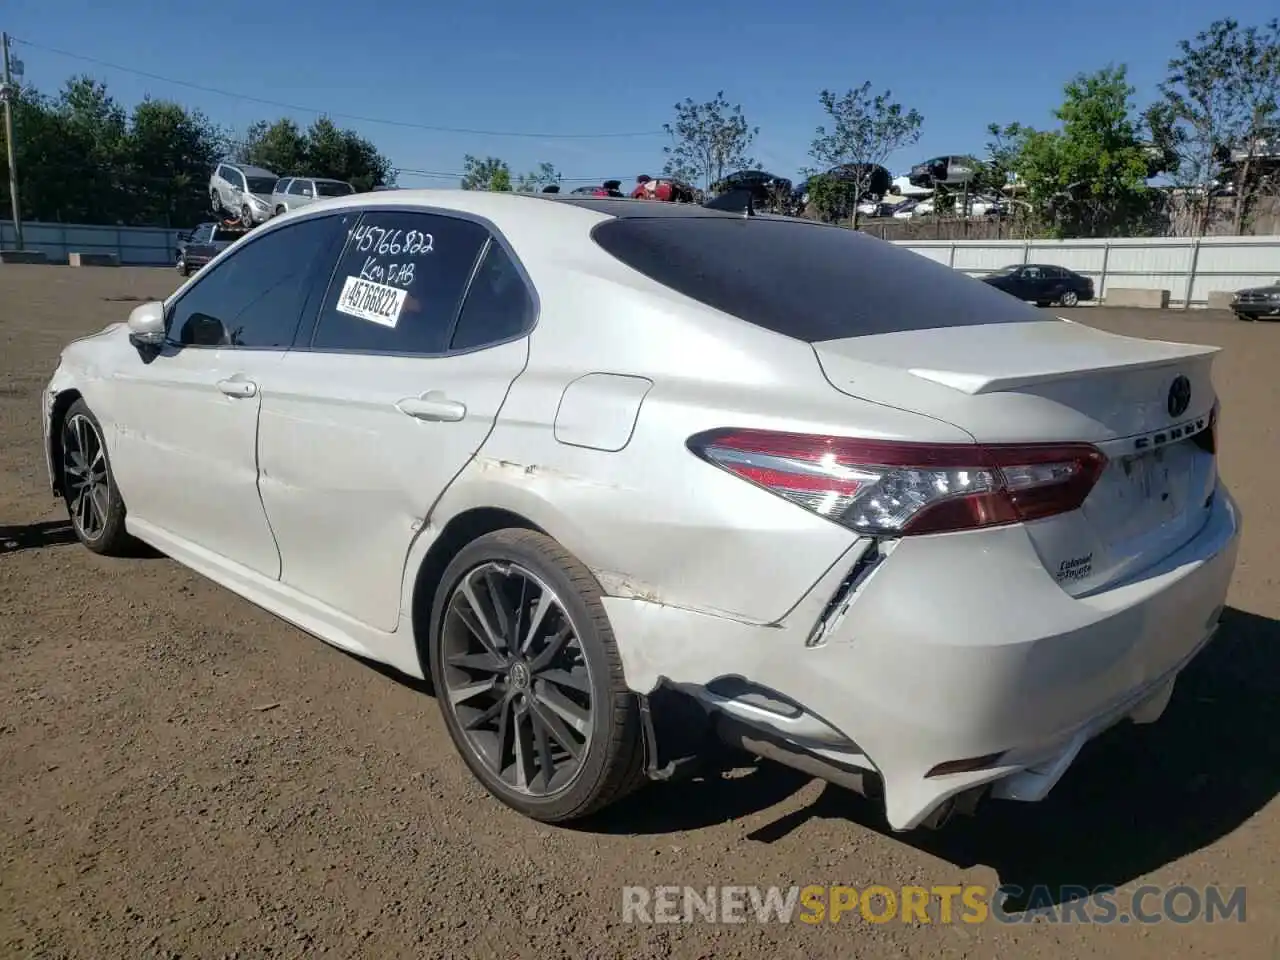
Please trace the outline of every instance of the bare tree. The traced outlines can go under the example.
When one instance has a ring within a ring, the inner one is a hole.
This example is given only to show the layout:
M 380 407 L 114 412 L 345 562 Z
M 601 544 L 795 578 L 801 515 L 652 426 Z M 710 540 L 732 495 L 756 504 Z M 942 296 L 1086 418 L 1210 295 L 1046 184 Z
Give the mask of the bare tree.
M 892 153 L 919 140 L 923 116 L 916 109 L 904 110 L 901 104 L 891 101 L 890 91 L 872 96 L 870 83 L 866 82 L 840 96 L 824 89 L 820 94 L 820 103 L 831 119 L 831 130 L 819 125 L 809 155 L 823 167 L 812 172 L 819 174 L 833 167 L 841 166 L 847 169 L 853 209 L 853 224 L 856 229 L 858 218 L 857 206 L 868 190 L 877 167 L 883 167 Z

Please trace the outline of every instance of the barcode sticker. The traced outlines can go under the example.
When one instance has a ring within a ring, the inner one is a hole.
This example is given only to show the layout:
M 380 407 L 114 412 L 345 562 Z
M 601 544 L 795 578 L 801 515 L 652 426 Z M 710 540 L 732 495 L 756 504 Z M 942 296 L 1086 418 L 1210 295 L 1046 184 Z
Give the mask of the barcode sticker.
M 351 276 L 347 276 L 336 306 L 337 311 L 390 328 L 396 328 L 407 294 L 407 290 Z

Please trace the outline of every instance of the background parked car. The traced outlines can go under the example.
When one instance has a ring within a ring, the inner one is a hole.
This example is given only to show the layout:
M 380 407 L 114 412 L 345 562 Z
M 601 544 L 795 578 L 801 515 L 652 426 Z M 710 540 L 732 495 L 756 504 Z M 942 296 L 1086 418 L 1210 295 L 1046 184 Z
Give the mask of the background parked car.
M 203 267 L 229 245 L 245 235 L 247 229 L 241 226 L 224 223 L 205 222 L 200 224 L 191 233 L 180 238 L 175 254 L 175 267 L 182 276 L 187 276 Z
M 711 186 L 712 196 L 719 196 L 737 190 L 747 189 L 751 192 L 753 206 L 760 210 L 788 207 L 795 188 L 791 180 L 765 171 L 755 170 L 742 170 L 730 174 Z M 779 208 L 778 212 L 789 212 Z
M 1081 301 L 1090 301 L 1094 299 L 1094 287 L 1091 279 L 1059 266 L 1039 264 L 1020 264 L 1007 266 L 980 279 L 1022 300 L 1033 301 L 1039 306 L 1048 306 L 1054 304 L 1070 307 Z
M 268 169 L 238 163 L 225 161 L 218 164 L 210 180 L 209 189 L 212 213 L 218 214 L 225 213 L 238 218 L 247 226 L 264 222 L 272 216 L 271 198 L 278 176 Z
M 1275 283 L 1267 286 L 1251 288 L 1238 291 L 1232 301 L 1231 308 L 1239 319 L 1254 320 L 1269 316 L 1280 316 L 1280 278 Z
M 349 182 L 334 179 L 324 178 L 292 177 L 278 180 L 273 189 L 270 201 L 272 215 L 278 215 L 326 198 L 351 195 L 357 191 Z

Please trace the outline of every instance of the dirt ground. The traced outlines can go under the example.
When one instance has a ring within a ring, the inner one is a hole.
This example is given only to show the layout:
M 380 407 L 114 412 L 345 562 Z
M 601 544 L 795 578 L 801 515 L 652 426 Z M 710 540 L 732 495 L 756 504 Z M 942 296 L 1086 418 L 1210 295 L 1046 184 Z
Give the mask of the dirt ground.
M 60 505 L 47 493 L 40 445 L 39 394 L 65 341 L 126 317 L 134 300 L 164 295 L 178 283 L 170 270 L 2 266 L 0 270 L 0 826 L 0 955 L 49 958 L 236 957 L 840 958 L 967 957 L 1273 958 L 1280 956 L 1280 802 L 1280 559 L 1280 517 L 1273 498 L 1280 466 L 1280 324 L 1249 324 L 1206 312 L 1078 310 L 1076 319 L 1121 332 L 1223 345 L 1215 376 L 1224 403 L 1220 468 L 1242 506 L 1247 528 L 1222 634 L 1182 681 L 1167 715 L 1154 727 L 1122 726 L 1095 743 L 1043 804 L 992 803 L 936 834 L 892 836 L 870 803 L 778 767 L 750 763 L 685 784 L 654 785 L 584 826 L 551 829 L 524 819 L 487 797 L 452 749 L 434 700 L 420 688 L 335 651 L 164 558 L 121 561 L 98 558 L 74 543 Z M 1117 885 L 1123 894 L 1144 884 L 1247 887 L 1246 922 L 1130 924 L 871 924 L 854 915 L 836 924 L 629 924 L 622 921 L 623 885 L 920 884 Z

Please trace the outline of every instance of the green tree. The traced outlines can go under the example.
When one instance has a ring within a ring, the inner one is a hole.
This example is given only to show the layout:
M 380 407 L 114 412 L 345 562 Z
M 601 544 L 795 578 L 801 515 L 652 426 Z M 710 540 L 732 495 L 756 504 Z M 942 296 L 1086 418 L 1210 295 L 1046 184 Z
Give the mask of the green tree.
M 824 89 L 819 96 L 821 105 L 830 118 L 830 128 L 818 126 L 809 154 L 821 166 L 811 171 L 818 174 L 837 166 L 845 167 L 850 172 L 853 225 L 856 229 L 858 218 L 857 205 L 868 192 L 876 167 L 883 167 L 891 154 L 918 141 L 923 123 L 923 116 L 916 109 L 905 110 L 900 103 L 892 101 L 890 91 L 873 95 L 870 82 L 866 82 L 840 96 Z
M 127 147 L 128 133 L 126 112 L 109 94 L 105 85 L 84 75 L 68 80 L 52 107 L 60 116 L 67 149 L 75 149 L 80 158 L 80 175 L 63 187 L 66 219 L 97 223 L 127 222 L 129 218 L 129 199 L 125 192 L 122 174 Z
M 1162 101 L 1147 114 L 1159 146 L 1174 157 L 1175 181 L 1192 207 L 1195 233 L 1205 233 L 1213 216 L 1211 190 L 1224 180 L 1236 187 L 1231 221 L 1234 233 L 1240 233 L 1255 199 L 1265 182 L 1258 158 L 1264 142 L 1280 134 L 1280 20 L 1272 19 L 1261 27 L 1243 27 L 1231 17 L 1217 20 L 1190 40 L 1179 41 L 1179 55 L 1169 61 L 1167 78 L 1161 85 Z
M 1125 231 L 1146 232 L 1157 194 L 1146 185 L 1150 153 L 1135 112 L 1125 66 L 1114 66 L 1073 78 L 1064 88 L 1064 102 L 1053 113 L 1062 125 L 1058 130 L 1042 131 L 1020 128 L 1021 143 L 1014 168 L 1026 185 L 1031 204 L 1049 226 L 1053 236 L 1113 236 Z
M 380 153 L 372 142 L 350 130 L 339 128 L 328 118 L 322 117 L 312 123 L 306 133 L 306 163 L 308 175 L 349 181 L 359 192 L 370 191 L 374 186 L 394 185 L 395 172 L 389 160 Z
M 283 118 L 271 123 L 259 121 L 250 126 L 237 157 L 244 162 L 271 170 L 281 176 L 300 176 L 308 174 L 308 138 L 291 118 Z
M 514 189 L 519 192 L 539 192 L 543 187 L 560 182 L 560 175 L 553 164 L 544 162 L 539 164 L 537 170 L 520 176 Z
M 207 207 L 207 185 L 210 171 L 224 152 L 223 136 L 201 112 L 188 110 L 174 102 L 146 98 L 135 107 L 131 116 L 126 171 L 132 208 L 131 222 L 184 227 L 203 218 Z
M 829 223 L 836 221 L 853 209 L 855 192 L 854 185 L 850 179 L 826 174 L 815 174 L 808 179 L 806 190 L 809 204 L 822 220 Z
M 748 151 L 760 129 L 748 123 L 740 105 L 730 105 L 720 90 L 714 99 L 698 104 L 689 97 L 674 106 L 676 116 L 673 123 L 666 123 L 663 128 L 673 142 L 663 148 L 665 159 L 663 175 L 698 185 L 705 191 L 729 173 L 740 169 L 754 167 L 755 161 L 748 156 Z
M 469 154 L 464 157 L 464 175 L 461 182 L 461 189 L 507 192 L 512 190 L 512 177 L 508 164 L 499 158 L 493 157 L 479 158 Z

